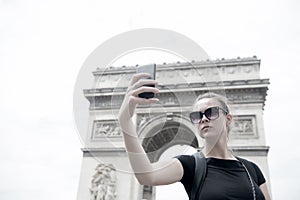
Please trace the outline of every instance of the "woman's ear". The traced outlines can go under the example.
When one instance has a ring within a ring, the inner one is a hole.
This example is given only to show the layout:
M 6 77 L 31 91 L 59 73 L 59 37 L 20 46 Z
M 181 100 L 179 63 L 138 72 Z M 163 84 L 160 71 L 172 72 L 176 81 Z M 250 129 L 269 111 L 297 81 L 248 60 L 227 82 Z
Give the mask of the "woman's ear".
M 232 115 L 231 114 L 227 114 L 226 119 L 227 119 L 226 124 L 227 127 L 231 124 L 232 120 Z

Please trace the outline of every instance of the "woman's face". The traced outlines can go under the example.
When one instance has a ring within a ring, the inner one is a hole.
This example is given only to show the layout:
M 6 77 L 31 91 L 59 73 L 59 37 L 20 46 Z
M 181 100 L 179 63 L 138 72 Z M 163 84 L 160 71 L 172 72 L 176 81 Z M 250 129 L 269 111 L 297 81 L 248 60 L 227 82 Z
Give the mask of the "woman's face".
M 210 119 L 204 114 L 201 121 L 199 123 L 197 128 L 201 138 L 206 139 L 214 139 L 218 140 L 222 133 L 227 133 L 227 124 L 228 126 L 231 120 L 231 115 L 226 115 L 220 108 L 218 112 L 219 117 L 215 119 Z M 203 113 L 209 108 L 214 107 L 222 107 L 219 101 L 213 98 L 204 98 L 206 99 L 202 99 L 197 102 L 194 108 L 194 111 L 199 111 Z

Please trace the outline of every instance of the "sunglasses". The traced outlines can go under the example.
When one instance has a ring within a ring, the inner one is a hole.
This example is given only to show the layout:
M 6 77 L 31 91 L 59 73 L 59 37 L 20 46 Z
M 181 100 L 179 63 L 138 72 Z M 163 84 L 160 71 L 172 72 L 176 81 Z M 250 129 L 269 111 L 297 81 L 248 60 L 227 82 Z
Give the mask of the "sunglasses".
M 212 120 L 214 120 L 218 118 L 219 116 L 219 110 L 222 110 L 227 116 L 228 112 L 226 110 L 220 107 L 211 107 L 207 109 L 206 109 L 203 113 L 199 111 L 197 111 L 190 113 L 190 119 L 192 123 L 196 124 L 200 123 L 203 117 L 203 115 L 205 115 L 207 119 Z

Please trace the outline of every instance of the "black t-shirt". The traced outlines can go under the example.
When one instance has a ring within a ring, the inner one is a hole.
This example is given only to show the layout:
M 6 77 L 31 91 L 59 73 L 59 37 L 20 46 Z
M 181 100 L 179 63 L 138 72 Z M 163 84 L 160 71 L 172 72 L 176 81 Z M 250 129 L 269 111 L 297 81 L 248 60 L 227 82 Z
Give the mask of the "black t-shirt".
M 199 198 L 199 200 L 253 200 L 252 187 L 246 171 L 241 162 L 236 160 L 229 160 L 213 158 L 206 158 L 207 166 L 207 173 Z M 187 193 L 189 194 L 191 190 L 194 176 L 195 161 L 193 156 L 187 155 L 182 155 L 177 157 L 183 166 L 184 172 L 181 182 L 184 186 Z M 252 162 L 251 163 L 254 167 L 256 174 L 254 178 L 252 174 L 251 175 L 254 181 L 256 197 L 257 200 L 265 200 L 264 196 L 262 192 L 259 187 L 261 184 L 265 183 L 265 179 L 261 171 L 257 165 Z

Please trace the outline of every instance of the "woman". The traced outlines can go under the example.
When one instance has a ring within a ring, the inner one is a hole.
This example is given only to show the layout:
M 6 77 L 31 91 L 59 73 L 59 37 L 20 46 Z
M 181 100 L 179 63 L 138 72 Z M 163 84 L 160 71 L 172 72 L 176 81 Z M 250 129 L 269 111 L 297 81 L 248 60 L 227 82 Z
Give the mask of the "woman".
M 227 142 L 229 126 L 232 121 L 232 116 L 224 99 L 218 95 L 209 93 L 198 97 L 194 106 L 194 110 L 190 115 L 191 120 L 197 127 L 200 137 L 204 139 L 204 146 L 203 153 L 207 166 L 207 170 L 203 184 L 199 193 L 199 199 L 203 200 L 210 199 L 216 200 L 221 199 L 265 199 L 270 200 L 270 198 L 265 180 L 259 168 L 253 163 L 243 159 L 243 163 L 228 150 Z M 195 164 L 195 160 L 193 156 L 184 155 L 173 158 L 168 161 L 161 161 L 154 163 L 150 162 L 140 142 L 136 133 L 136 129 L 132 119 L 135 109 L 138 104 L 149 104 L 159 102 L 157 98 L 144 99 L 138 97 L 138 93 L 149 92 L 160 93 L 157 88 L 142 86 L 157 84 L 156 80 L 142 79 L 150 76 L 144 73 L 140 73 L 133 76 L 121 107 L 119 115 L 119 122 L 122 129 L 126 150 L 127 150 L 130 162 L 136 177 L 140 184 L 145 185 L 165 185 L 181 181 L 190 197 L 190 192 L 193 186 L 193 177 L 198 175 L 194 173 Z M 249 167 L 249 163 L 256 173 L 257 179 L 253 180 L 244 164 L 245 161 Z

